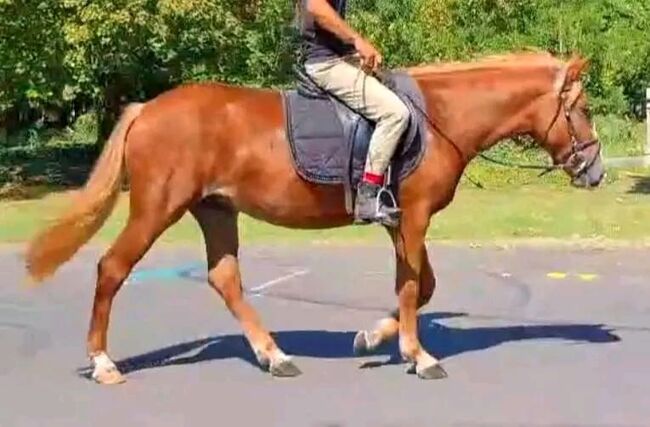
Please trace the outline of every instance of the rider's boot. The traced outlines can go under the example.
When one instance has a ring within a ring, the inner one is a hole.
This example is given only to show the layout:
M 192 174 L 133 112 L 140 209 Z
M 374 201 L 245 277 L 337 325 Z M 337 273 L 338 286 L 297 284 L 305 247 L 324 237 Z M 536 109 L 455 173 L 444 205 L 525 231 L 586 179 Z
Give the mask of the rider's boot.
M 379 223 L 388 227 L 393 228 L 398 226 L 401 210 L 396 206 L 388 206 L 383 202 L 381 197 L 382 189 L 381 185 L 365 181 L 362 181 L 358 187 L 354 214 L 356 223 Z

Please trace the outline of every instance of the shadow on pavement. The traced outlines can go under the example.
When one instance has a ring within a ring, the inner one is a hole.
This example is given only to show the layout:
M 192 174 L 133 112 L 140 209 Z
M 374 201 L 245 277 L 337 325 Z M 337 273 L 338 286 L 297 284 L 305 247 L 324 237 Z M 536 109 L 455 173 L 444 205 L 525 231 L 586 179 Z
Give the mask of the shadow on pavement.
M 423 345 L 437 357 L 443 359 L 464 353 L 488 349 L 503 344 L 522 341 L 555 340 L 576 343 L 602 344 L 617 342 L 621 339 L 605 326 L 596 324 L 560 324 L 481 327 L 450 327 L 439 323 L 440 320 L 468 316 L 464 313 L 427 313 L 419 316 L 421 341 Z M 238 358 L 258 367 L 258 365 L 254 355 L 242 335 L 227 335 L 195 340 L 168 346 L 122 360 L 116 363 L 124 374 L 159 367 L 200 363 L 223 359 Z M 357 357 L 352 354 L 352 344 L 356 331 L 293 330 L 295 331 L 281 331 L 273 334 L 278 344 L 287 354 L 303 357 L 328 358 L 333 359 Z M 396 340 L 380 348 L 374 355 L 381 356 L 388 356 L 388 360 L 366 362 L 361 368 L 371 368 L 389 364 L 401 363 Z M 78 370 L 81 375 L 89 377 L 88 368 Z

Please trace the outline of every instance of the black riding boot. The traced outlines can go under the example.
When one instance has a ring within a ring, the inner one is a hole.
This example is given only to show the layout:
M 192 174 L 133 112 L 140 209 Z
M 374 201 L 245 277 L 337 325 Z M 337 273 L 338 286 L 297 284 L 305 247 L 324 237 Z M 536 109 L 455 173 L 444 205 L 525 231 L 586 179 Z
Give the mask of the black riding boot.
M 388 206 L 381 200 L 380 194 L 381 186 L 379 185 L 362 181 L 359 185 L 357 193 L 355 208 L 355 222 L 360 223 L 364 223 L 375 222 L 393 228 L 399 224 L 400 208 Z

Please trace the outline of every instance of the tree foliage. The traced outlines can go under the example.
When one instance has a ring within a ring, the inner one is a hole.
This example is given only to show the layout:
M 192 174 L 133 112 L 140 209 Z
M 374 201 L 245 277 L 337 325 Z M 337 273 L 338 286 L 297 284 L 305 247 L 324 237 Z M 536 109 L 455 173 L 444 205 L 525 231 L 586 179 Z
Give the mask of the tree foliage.
M 42 119 L 66 123 L 85 111 L 115 112 L 123 102 L 147 99 L 182 82 L 213 80 L 262 86 L 281 85 L 290 82 L 296 39 L 293 24 L 295 0 L 0 0 L 0 126 L 23 125 Z M 544 49 L 560 55 L 578 51 L 591 59 L 588 88 L 599 113 L 640 115 L 644 88 L 650 84 L 650 3 L 639 0 L 352 0 L 351 22 L 381 46 L 390 65 L 408 65 L 427 62 L 466 59 L 479 55 L 530 48 Z

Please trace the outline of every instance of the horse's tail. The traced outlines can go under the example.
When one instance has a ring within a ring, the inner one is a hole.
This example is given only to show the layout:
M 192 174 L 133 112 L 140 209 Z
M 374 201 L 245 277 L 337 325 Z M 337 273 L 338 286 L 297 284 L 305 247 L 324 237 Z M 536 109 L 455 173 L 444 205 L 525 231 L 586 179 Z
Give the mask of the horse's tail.
M 113 131 L 93 169 L 91 175 L 83 188 L 75 194 L 70 208 L 31 241 L 26 256 L 26 264 L 29 276 L 37 283 L 54 274 L 58 267 L 73 257 L 76 252 L 100 229 L 115 207 L 123 179 L 126 138 L 131 126 L 140 113 L 144 104 L 132 104 L 127 107 Z

